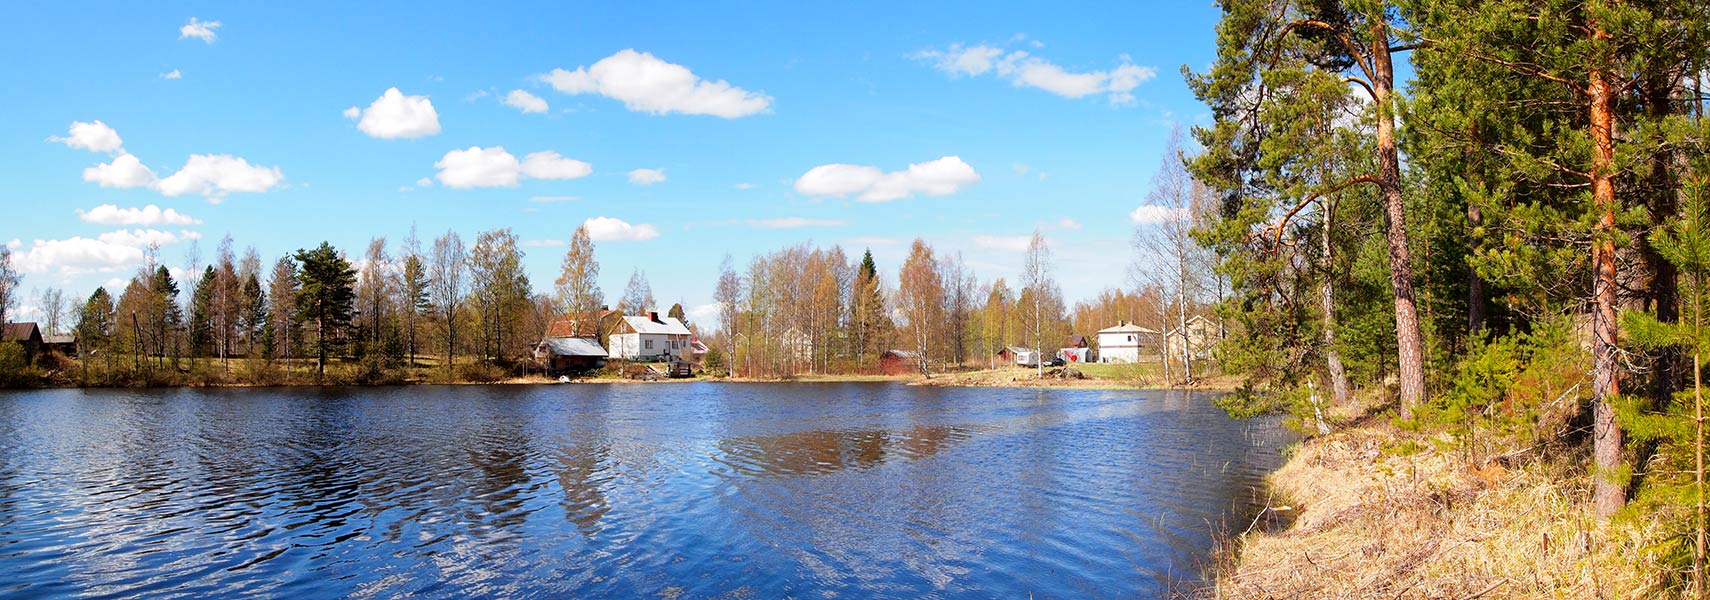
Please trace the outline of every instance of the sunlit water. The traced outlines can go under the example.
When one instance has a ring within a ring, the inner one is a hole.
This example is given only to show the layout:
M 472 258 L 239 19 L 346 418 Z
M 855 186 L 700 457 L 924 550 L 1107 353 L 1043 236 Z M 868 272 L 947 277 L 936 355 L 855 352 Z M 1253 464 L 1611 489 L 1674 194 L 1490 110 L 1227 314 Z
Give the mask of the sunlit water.
M 343 389 L 63 390 L 0 393 L 0 596 L 11 597 L 633 597 L 1153 597 L 1196 577 L 1218 526 L 1247 518 L 1263 474 L 1277 465 L 1286 435 L 1270 422 L 1231 422 L 1202 393 L 920 388 L 888 384 L 689 384 L 650 385 L 462 386 Z

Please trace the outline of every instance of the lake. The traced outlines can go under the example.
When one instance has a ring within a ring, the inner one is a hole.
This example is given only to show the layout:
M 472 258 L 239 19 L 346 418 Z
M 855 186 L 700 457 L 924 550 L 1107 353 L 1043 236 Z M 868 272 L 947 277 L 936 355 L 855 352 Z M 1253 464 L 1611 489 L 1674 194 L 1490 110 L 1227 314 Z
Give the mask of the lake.
M 49 390 L 0 393 L 0 597 L 290 597 L 943 597 L 1154 597 L 1195 580 L 1220 525 L 1244 528 L 1289 435 L 1272 420 L 1232 421 L 1204 393 L 912 387 L 895 384 L 672 384 L 645 385 L 427 386 L 372 388 Z

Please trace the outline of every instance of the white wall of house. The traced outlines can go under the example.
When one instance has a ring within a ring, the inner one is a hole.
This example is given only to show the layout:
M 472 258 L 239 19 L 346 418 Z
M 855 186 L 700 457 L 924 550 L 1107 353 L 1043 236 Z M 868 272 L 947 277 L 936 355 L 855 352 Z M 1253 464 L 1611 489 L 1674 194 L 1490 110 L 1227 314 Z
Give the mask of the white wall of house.
M 1098 333 L 1098 358 L 1100 363 L 1134 364 L 1139 362 L 1140 333 Z
M 609 336 L 609 357 L 628 360 L 651 359 L 662 359 L 675 356 L 689 347 L 690 336 L 678 334 L 660 334 L 626 333 Z

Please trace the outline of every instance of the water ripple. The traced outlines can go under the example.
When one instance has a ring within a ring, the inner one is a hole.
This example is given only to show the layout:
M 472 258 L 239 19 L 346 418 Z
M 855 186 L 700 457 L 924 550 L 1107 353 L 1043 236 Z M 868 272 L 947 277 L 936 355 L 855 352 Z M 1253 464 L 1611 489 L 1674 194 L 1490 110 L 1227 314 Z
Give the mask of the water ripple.
M 471 386 L 354 389 L 52 390 L 0 394 L 0 594 L 0 598 L 79 597 L 662 597 L 895 596 L 906 597 L 1149 596 L 1192 574 L 1210 544 L 1211 526 L 1245 509 L 1288 438 L 1273 423 L 1230 422 L 1203 395 L 1085 391 L 920 389 L 886 384 L 716 385 L 667 386 Z

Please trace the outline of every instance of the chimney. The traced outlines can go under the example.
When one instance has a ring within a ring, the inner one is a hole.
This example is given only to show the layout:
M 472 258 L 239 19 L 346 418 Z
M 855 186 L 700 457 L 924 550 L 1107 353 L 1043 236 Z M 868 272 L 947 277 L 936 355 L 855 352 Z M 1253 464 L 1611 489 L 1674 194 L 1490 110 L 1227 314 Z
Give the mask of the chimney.
M 662 324 L 658 311 L 649 311 L 648 315 L 651 321 Z

